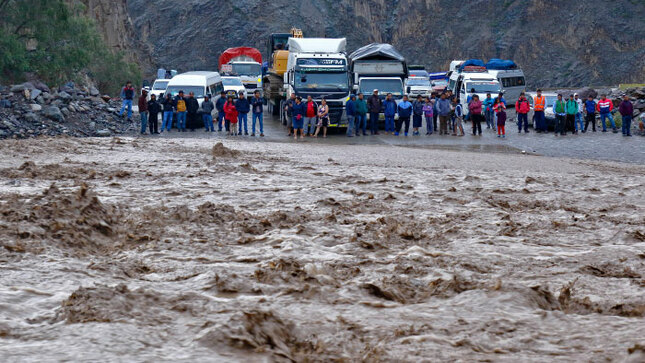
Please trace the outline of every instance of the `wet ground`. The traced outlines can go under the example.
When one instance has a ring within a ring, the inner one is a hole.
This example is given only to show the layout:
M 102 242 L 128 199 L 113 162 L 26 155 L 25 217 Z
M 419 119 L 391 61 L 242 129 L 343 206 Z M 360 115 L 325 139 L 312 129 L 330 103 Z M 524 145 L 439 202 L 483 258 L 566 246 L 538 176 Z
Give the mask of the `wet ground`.
M 404 361 L 644 361 L 645 355 L 645 167 L 642 162 L 626 163 L 544 157 L 520 153 L 512 134 L 505 142 L 485 135 L 481 140 L 431 136 L 405 140 L 385 136 L 347 140 L 342 136 L 298 142 L 283 139 L 283 129 L 268 123 L 266 142 L 210 135 L 201 132 L 138 138 L 4 140 L 0 146 L 0 257 L 0 355 L 4 361 Z M 607 135 L 569 137 L 573 140 L 597 140 L 596 149 L 610 151 L 614 142 L 638 149 L 641 139 Z M 555 136 L 528 135 L 521 138 L 556 143 Z

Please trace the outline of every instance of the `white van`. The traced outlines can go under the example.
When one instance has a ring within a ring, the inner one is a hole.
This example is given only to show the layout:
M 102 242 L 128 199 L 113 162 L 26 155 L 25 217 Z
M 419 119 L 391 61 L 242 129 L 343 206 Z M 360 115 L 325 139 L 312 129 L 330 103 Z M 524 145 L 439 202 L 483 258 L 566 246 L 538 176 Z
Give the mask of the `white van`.
M 156 80 L 155 80 L 148 95 L 148 101 L 150 98 L 150 96 L 154 94 L 156 96 L 157 100 L 161 99 L 160 96 L 165 92 L 169 82 L 170 82 L 170 79 L 158 79 Z
M 496 77 L 500 84 L 504 93 L 504 97 L 508 105 L 514 105 L 519 98 L 521 92 L 525 92 L 526 88 L 525 75 L 521 69 L 510 69 L 508 70 L 488 70 L 488 73 Z
M 250 96 L 246 93 L 246 89 L 241 78 L 242 77 L 228 76 L 223 76 L 222 80 L 224 88 L 224 93 L 225 91 L 227 97 L 231 96 L 237 99 L 240 91 L 245 92 L 245 96 Z
M 501 85 L 495 76 L 487 72 L 470 72 L 465 70 L 461 72 L 453 72 L 450 77 L 448 88 L 458 97 L 463 108 L 464 115 L 468 114 L 468 107 L 467 103 L 468 97 L 474 95 L 471 91 L 473 88 L 481 101 L 482 101 L 486 98 L 486 94 L 490 93 L 493 98 L 497 97 L 497 96 L 501 90 Z
M 200 105 L 204 101 L 204 96 L 210 94 L 214 103 L 224 89 L 222 82 L 222 78 L 217 72 L 197 71 L 178 74 L 170 80 L 166 89 L 165 94 L 171 94 L 173 98 L 182 90 L 187 97 L 190 92 L 193 92 Z

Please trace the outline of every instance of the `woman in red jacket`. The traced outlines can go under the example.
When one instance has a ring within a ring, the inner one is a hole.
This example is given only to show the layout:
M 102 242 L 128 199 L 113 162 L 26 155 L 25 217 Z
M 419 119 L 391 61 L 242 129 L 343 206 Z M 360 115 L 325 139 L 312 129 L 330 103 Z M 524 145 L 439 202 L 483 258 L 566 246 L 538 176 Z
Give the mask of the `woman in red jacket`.
M 530 110 L 530 104 L 526 97 L 524 92 L 522 92 L 518 100 L 515 105 L 515 107 L 517 114 L 517 118 L 518 132 L 521 133 L 523 127 L 525 132 L 525 133 L 529 133 L 528 126 L 528 114 Z
M 481 124 L 483 116 L 482 114 L 483 104 L 479 99 L 479 96 L 475 94 L 470 102 L 468 106 L 469 110 L 469 114 L 473 124 L 473 135 L 477 135 L 477 133 L 482 134 Z
M 225 118 L 227 124 L 227 128 L 230 130 L 228 134 L 238 136 L 238 131 L 236 125 L 238 121 L 238 113 L 234 104 L 232 96 L 229 96 L 224 106 Z

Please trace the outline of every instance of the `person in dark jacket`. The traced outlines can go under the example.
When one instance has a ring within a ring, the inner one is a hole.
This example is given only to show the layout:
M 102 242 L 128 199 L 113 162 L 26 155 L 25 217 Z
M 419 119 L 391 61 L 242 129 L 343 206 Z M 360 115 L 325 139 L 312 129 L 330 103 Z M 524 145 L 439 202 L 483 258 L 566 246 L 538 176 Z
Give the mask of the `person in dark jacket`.
M 370 131 L 372 135 L 378 135 L 378 129 L 379 115 L 381 111 L 382 106 L 382 102 L 379 96 L 379 92 L 376 88 L 373 93 L 370 97 L 367 102 L 370 116 Z
M 287 127 L 289 132 L 287 136 L 290 137 L 293 133 L 294 135 L 293 120 L 293 108 L 296 103 L 296 97 L 295 93 L 292 93 L 289 99 L 285 103 L 284 110 L 286 114 L 286 119 Z
M 385 129 L 386 135 L 394 134 L 395 130 L 395 118 L 397 111 L 397 106 L 396 102 L 393 98 L 391 93 L 388 93 L 384 102 L 383 109 L 384 107 Z
M 218 132 L 221 132 L 223 127 L 223 121 L 225 124 L 225 129 L 228 133 L 230 126 L 230 125 L 225 119 L 225 115 L 224 106 L 226 102 L 226 93 L 222 91 L 220 94 L 220 98 L 217 100 L 215 105 L 218 113 L 217 117 L 218 121 Z
M 358 97 L 355 103 L 356 115 L 356 136 L 359 136 L 361 129 L 363 136 L 367 136 L 366 127 L 366 115 L 368 111 L 368 107 L 363 94 L 359 92 Z
M 408 96 L 403 96 L 403 100 L 399 103 L 398 108 L 398 112 L 399 118 L 396 123 L 396 127 L 395 136 L 398 136 L 401 130 L 402 125 L 405 124 L 405 130 L 404 128 L 405 135 L 407 138 L 410 124 L 410 118 L 413 112 L 413 105 L 408 100 Z
M 354 135 L 354 130 L 356 126 L 355 121 L 355 103 L 356 97 L 355 93 L 350 95 L 350 100 L 346 102 L 345 108 L 348 121 L 347 133 L 347 137 L 353 137 Z
M 239 96 L 235 103 L 235 106 L 238 113 L 238 121 L 239 127 L 238 134 L 240 135 L 242 134 L 242 130 L 244 127 L 244 135 L 248 135 L 248 114 L 250 111 L 250 104 L 242 91 L 240 91 Z
M 294 130 L 294 140 L 298 138 L 298 129 L 300 132 L 300 139 L 304 139 L 303 123 L 304 125 L 304 118 L 306 114 L 306 107 L 301 98 L 297 96 L 295 103 L 292 108 L 293 118 L 292 122 Z
M 133 100 L 135 96 L 135 91 L 130 81 L 127 81 L 126 86 L 122 89 L 121 93 L 123 100 L 122 107 L 120 111 L 119 115 L 122 116 L 127 106 L 127 119 L 130 123 L 132 120 L 132 108 Z
M 628 95 L 624 95 L 623 100 L 619 106 L 619 111 L 621 115 L 622 119 L 622 130 L 623 136 L 631 137 L 631 125 L 633 114 L 634 108 L 632 104 Z
M 209 95 L 205 95 L 203 103 L 202 101 L 201 108 L 203 112 L 202 118 L 206 132 L 213 132 L 215 131 L 213 123 L 212 112 L 215 107 L 213 103 L 210 99 Z
M 150 99 L 147 104 L 148 108 L 149 116 L 149 130 L 150 134 L 159 134 L 158 127 L 158 115 L 161 113 L 162 109 L 161 105 L 157 102 L 156 95 L 152 94 Z
M 143 88 L 141 95 L 138 100 L 138 105 L 141 121 L 141 126 L 140 133 L 145 136 L 148 121 L 148 117 L 147 96 L 147 91 Z
M 424 104 L 422 95 L 418 95 L 416 100 L 413 104 L 413 136 L 419 136 L 420 134 L 419 130 L 422 126 L 423 114 L 423 110 Z
M 593 132 L 596 132 L 596 103 L 590 94 L 585 102 L 585 109 L 584 107 L 585 115 L 585 127 L 583 133 L 588 131 L 589 123 L 591 123 Z
M 252 132 L 251 136 L 255 136 L 256 132 L 256 119 L 259 123 L 260 137 L 264 137 L 263 126 L 263 113 L 264 99 L 260 95 L 260 91 L 256 90 L 254 93 L 254 96 L 251 101 L 252 115 Z
M 199 108 L 199 104 L 198 100 L 194 97 L 194 92 L 190 92 L 186 102 L 188 121 L 189 126 L 192 132 L 194 132 L 199 119 L 199 113 L 198 115 Z
M 161 131 L 162 133 L 166 129 L 169 133 L 170 129 L 171 131 L 173 120 L 175 104 L 173 99 L 170 93 L 167 93 L 164 98 L 162 102 L 163 108 L 163 115 Z

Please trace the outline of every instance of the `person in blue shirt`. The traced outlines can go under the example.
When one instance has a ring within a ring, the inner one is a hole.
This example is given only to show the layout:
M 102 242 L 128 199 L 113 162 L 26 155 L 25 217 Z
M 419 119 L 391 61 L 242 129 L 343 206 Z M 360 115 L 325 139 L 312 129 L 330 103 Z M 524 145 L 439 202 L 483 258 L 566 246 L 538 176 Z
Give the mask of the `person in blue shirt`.
M 225 117 L 224 106 L 227 100 L 225 92 L 221 91 L 219 99 L 216 102 L 215 106 L 216 108 L 218 113 L 217 117 L 218 123 L 218 132 L 221 132 L 223 128 L 223 122 L 225 125 L 225 129 L 227 132 L 230 131 L 230 126 L 229 122 L 225 120 Z
M 247 122 L 248 118 L 248 114 L 250 111 L 250 104 L 246 97 L 245 98 L 244 92 L 240 91 L 238 99 L 235 103 L 235 107 L 238 113 L 238 120 L 239 128 L 238 132 L 241 136 L 242 132 L 243 127 L 244 128 L 244 132 L 248 137 L 248 126 Z
M 408 136 L 408 134 L 410 123 L 410 118 L 412 114 L 413 109 L 413 105 L 408 100 L 408 96 L 403 96 L 403 100 L 399 103 L 398 108 L 398 112 L 399 118 L 396 123 L 395 137 L 396 135 L 397 137 L 400 133 L 402 125 L 405 124 L 405 136 Z
M 264 99 L 260 96 L 260 92 L 261 91 L 257 90 L 254 92 L 254 96 L 251 101 L 252 115 L 252 132 L 251 136 L 255 137 L 256 131 L 256 119 L 259 123 L 260 137 L 264 137 L 263 126 L 263 111 Z
M 388 93 L 384 102 L 385 129 L 386 134 L 393 134 L 395 131 L 395 123 L 394 119 L 397 112 L 397 106 L 396 101 L 391 97 L 393 97 L 391 93 Z
M 597 109 L 596 103 L 591 95 L 589 95 L 587 100 L 585 101 L 585 105 L 584 109 L 585 113 L 585 126 L 582 132 L 585 133 L 588 129 L 590 123 L 591 123 L 593 132 L 596 132 L 596 107 Z
M 491 96 L 491 93 L 487 93 L 485 98 L 483 102 L 485 119 L 487 124 L 487 129 L 495 129 L 493 108 L 494 100 Z
M 306 113 L 306 109 L 305 105 L 302 101 L 302 97 L 297 97 L 292 109 L 293 109 L 292 113 L 293 121 L 292 121 L 294 132 L 294 140 L 298 139 L 298 130 L 300 133 L 300 139 L 304 139 L 304 134 L 303 130 L 304 122 L 304 118 Z
M 348 100 L 345 106 L 348 122 L 347 133 L 347 137 L 353 137 L 354 135 L 354 131 L 356 126 L 355 123 L 355 104 L 356 96 L 357 95 L 354 94 L 350 95 L 350 100 Z

